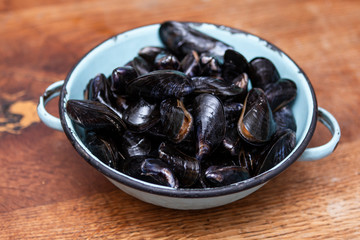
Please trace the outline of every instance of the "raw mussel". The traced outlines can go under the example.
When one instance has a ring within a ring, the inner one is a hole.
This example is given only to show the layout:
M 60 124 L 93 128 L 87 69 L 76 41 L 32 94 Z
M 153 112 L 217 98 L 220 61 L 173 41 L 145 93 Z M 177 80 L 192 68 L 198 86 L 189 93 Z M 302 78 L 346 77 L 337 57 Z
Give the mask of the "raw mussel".
M 238 131 L 241 137 L 246 141 L 252 144 L 259 145 L 263 144 L 269 141 L 275 132 L 276 130 L 276 124 L 274 120 L 272 111 L 269 104 L 264 92 L 258 88 L 252 88 L 249 92 L 245 100 L 243 109 L 240 118 L 238 122 Z

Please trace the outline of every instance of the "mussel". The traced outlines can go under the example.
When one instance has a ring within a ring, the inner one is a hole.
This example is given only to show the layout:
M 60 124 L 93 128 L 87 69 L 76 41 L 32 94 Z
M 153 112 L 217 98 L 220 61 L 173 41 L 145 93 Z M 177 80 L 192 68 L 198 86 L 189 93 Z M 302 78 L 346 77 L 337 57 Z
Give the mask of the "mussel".
M 287 130 L 277 132 L 277 133 L 269 146 L 270 146 L 266 153 L 261 165 L 260 164 L 257 171 L 257 175 L 258 174 L 262 173 L 272 168 L 278 164 L 286 158 L 291 152 L 295 147 L 296 141 L 296 137 L 295 132 L 289 129 L 285 129 Z
M 296 121 L 290 106 L 289 107 L 288 105 L 281 108 L 275 112 L 273 113 L 274 119 L 276 123 L 277 127 L 277 131 L 281 130 L 290 129 L 295 132 L 296 132 L 297 128 Z
M 196 51 L 192 51 L 189 53 L 181 60 L 180 65 L 180 70 L 185 74 L 190 77 L 192 77 L 196 76 L 200 74 L 200 62 L 198 54 Z
M 158 150 L 159 152 L 159 158 L 166 162 L 170 167 L 176 176 L 177 176 L 180 183 L 180 186 L 184 187 L 188 187 L 193 185 L 198 179 L 200 175 L 200 165 L 196 158 L 189 156 L 175 148 L 175 147 L 170 145 L 163 142 L 160 145 Z
M 206 170 L 205 175 L 206 180 L 210 182 L 213 185 L 217 187 L 224 186 L 242 181 L 248 179 L 250 176 L 247 170 L 244 168 L 240 166 L 227 166 L 223 167 L 215 166 L 211 166 Z
M 171 70 L 157 70 L 141 76 L 131 81 L 128 85 L 128 94 L 135 96 L 140 96 L 153 99 L 158 99 L 163 100 L 171 97 L 180 98 L 189 94 L 193 92 L 194 88 L 191 83 L 190 79 L 183 73 L 179 71 Z
M 153 70 L 152 68 L 152 64 L 150 63 L 140 56 L 136 56 L 132 61 L 128 62 L 125 66 L 130 66 L 135 69 L 136 72 L 138 76 L 141 76 L 147 74 Z
M 159 53 L 163 52 L 167 52 L 168 51 L 164 48 L 155 46 L 147 46 L 142 48 L 141 48 L 138 53 L 138 55 L 144 59 L 149 63 L 153 63 L 155 59 L 155 58 Z
M 155 103 L 151 103 L 142 98 L 139 98 L 137 102 L 132 102 L 126 110 L 125 110 L 123 118 L 128 127 L 135 131 L 142 132 L 146 131 L 147 130 L 153 126 L 160 120 L 159 105 L 160 104 Z
M 116 94 L 119 95 L 126 94 L 126 90 L 128 82 L 133 79 L 137 78 L 137 74 L 134 68 L 129 66 L 125 66 L 123 67 L 118 67 L 114 69 L 111 75 L 110 81 L 111 87 L 111 91 Z
M 105 134 L 101 134 L 91 131 L 87 132 L 84 142 L 87 148 L 98 158 L 104 163 L 110 167 L 117 170 L 121 170 L 122 168 L 125 157 L 121 153 L 119 145 L 113 135 Z
M 262 57 L 259 57 L 252 59 L 249 64 L 249 76 L 251 80 L 252 86 L 255 88 L 259 88 L 264 89 L 267 84 L 277 82 L 280 78 L 280 76 L 275 66 L 269 59 Z
M 222 103 L 216 96 L 206 93 L 197 96 L 194 100 L 194 118 L 196 141 L 196 147 L 197 149 L 196 158 L 201 161 L 206 155 L 208 155 L 216 149 L 222 141 L 225 135 L 225 118 L 224 109 Z
M 224 104 L 224 110 L 226 122 L 226 127 L 225 136 L 222 142 L 222 145 L 226 152 L 232 156 L 238 156 L 240 149 L 241 145 L 241 138 L 237 131 L 237 123 L 242 111 L 243 105 L 244 104 L 240 103 L 232 102 L 234 103 L 230 103 Z
M 185 139 L 193 126 L 193 118 L 191 114 L 187 111 L 183 103 L 178 99 L 173 98 L 169 98 L 162 101 L 160 105 L 160 117 L 162 124 L 163 128 L 163 132 L 172 142 L 178 143 Z
M 142 156 L 149 156 L 150 153 L 152 149 L 151 139 L 147 136 L 143 134 L 134 132 L 128 130 L 126 131 L 125 131 L 121 138 L 121 148 L 124 155 L 124 156 L 128 158 Z
M 237 77 L 242 74 L 247 73 L 248 73 L 249 69 L 249 64 L 245 57 L 243 55 L 236 51 L 232 49 L 229 49 L 225 51 L 224 58 L 224 63 L 222 69 L 222 75 L 225 81 L 230 82 L 231 82 Z
M 118 133 L 122 133 L 127 127 L 123 120 L 112 110 L 108 107 L 100 102 L 88 100 L 71 100 L 73 99 L 67 101 L 66 110 L 69 117 L 76 123 L 88 130 L 102 130 L 104 129 L 110 131 L 112 130 Z
M 200 54 L 205 53 L 222 58 L 226 50 L 232 47 L 220 41 L 192 28 L 189 24 L 180 22 L 172 21 L 167 21 L 162 23 L 159 30 L 160 37 L 165 46 L 173 52 L 180 56 L 184 56 L 192 51 L 196 51 Z
M 174 188 L 178 188 L 179 186 L 178 180 L 170 168 L 169 165 L 159 159 L 153 158 L 147 158 L 142 162 L 141 167 L 141 171 L 143 175 L 152 177 L 157 183 L 163 185 L 168 186 Z
M 165 52 L 161 52 L 155 57 L 154 62 L 154 67 L 159 70 L 167 70 L 165 69 L 172 70 L 178 70 L 180 66 L 180 63 L 176 56 L 170 53 Z
M 264 89 L 265 94 L 269 102 L 271 108 L 273 112 L 290 103 L 296 98 L 297 90 L 296 84 L 292 81 L 288 79 L 280 79 L 279 81 L 272 83 L 267 84 Z
M 262 89 L 256 88 L 252 88 L 249 92 L 245 100 L 243 109 L 240 117 L 238 123 L 238 131 L 240 135 L 243 139 L 249 143 L 256 145 L 260 145 L 269 141 L 275 132 L 276 130 L 276 124 L 273 118 L 273 114 L 267 99 Z
M 215 78 L 221 78 L 221 74 L 222 70 L 221 64 L 217 58 L 213 56 L 204 53 L 200 55 L 199 60 L 200 65 L 201 69 L 200 74 L 202 76 L 209 76 Z
M 200 77 L 195 77 L 191 78 L 192 83 L 194 87 L 194 92 L 197 93 L 212 93 L 218 96 L 239 96 L 239 98 L 243 97 L 243 95 L 246 95 L 247 90 L 245 86 L 240 87 L 232 84 L 230 84 L 219 79 L 214 78 L 205 76 L 198 76 Z

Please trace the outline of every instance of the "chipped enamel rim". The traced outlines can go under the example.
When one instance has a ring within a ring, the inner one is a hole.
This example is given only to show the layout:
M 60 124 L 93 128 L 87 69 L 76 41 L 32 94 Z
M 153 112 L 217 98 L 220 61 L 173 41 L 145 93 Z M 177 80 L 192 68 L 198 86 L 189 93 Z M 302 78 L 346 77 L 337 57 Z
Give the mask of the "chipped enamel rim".
M 81 76 L 81 68 L 85 68 L 93 55 L 97 55 L 101 56 L 102 51 L 108 47 L 113 47 L 130 38 L 133 38 L 128 47 L 123 51 L 124 55 L 130 55 L 134 57 L 142 46 L 138 46 L 146 37 L 157 38 L 157 31 L 160 25 L 158 24 L 149 25 L 126 31 L 106 40 L 98 45 L 81 58 L 79 62 L 72 69 L 67 76 L 60 94 L 59 107 L 61 123 L 64 131 L 71 143 L 80 155 L 90 164 L 113 181 L 118 182 L 132 188 L 148 193 L 179 198 L 206 198 L 227 195 L 237 193 L 260 186 L 281 173 L 300 157 L 308 145 L 315 130 L 317 119 L 317 103 L 315 94 L 312 86 L 308 78 L 298 65 L 280 49 L 271 43 L 259 37 L 247 32 L 220 25 L 205 23 L 200 23 L 190 22 L 193 27 L 225 42 L 230 35 L 232 39 L 240 38 L 266 48 L 274 54 L 279 55 L 280 61 L 284 62 L 286 72 L 289 65 L 301 79 L 297 84 L 298 88 L 303 87 L 306 92 L 307 109 L 305 109 L 308 113 L 305 117 L 305 131 L 297 134 L 297 145 L 290 155 L 275 167 L 261 174 L 247 180 L 237 183 L 222 187 L 202 189 L 175 189 L 146 182 L 128 176 L 111 168 L 104 164 L 87 149 L 78 136 L 70 119 L 67 115 L 65 106 L 68 99 L 75 98 L 82 98 L 81 94 L 84 89 L 84 82 L 80 88 L 81 82 L 87 81 L 95 75 L 91 68 L 88 65 L 89 73 L 83 74 L 89 76 Z M 109 72 L 116 67 L 125 63 L 132 58 L 128 58 L 120 64 L 112 66 L 104 65 L 105 72 Z M 144 46 L 149 46 L 154 44 L 145 41 Z M 219 38 L 212 34 L 219 34 L 223 36 Z M 241 51 L 247 59 L 252 57 L 246 56 L 246 49 L 245 54 Z M 84 80 L 76 79 L 81 77 Z M 301 115 L 304 113 L 294 113 Z M 228 42 L 229 45 L 235 45 Z M 141 41 L 137 40 L 141 37 Z

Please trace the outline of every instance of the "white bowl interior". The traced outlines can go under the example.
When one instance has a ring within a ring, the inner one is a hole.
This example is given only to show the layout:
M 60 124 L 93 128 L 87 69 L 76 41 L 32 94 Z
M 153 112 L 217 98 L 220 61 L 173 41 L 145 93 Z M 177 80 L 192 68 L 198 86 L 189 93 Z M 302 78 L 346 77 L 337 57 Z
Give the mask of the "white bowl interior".
M 261 56 L 270 59 L 276 66 L 282 78 L 288 78 L 293 80 L 297 86 L 297 97 L 292 106 L 297 125 L 297 130 L 296 134 L 297 144 L 293 152 L 297 149 L 304 139 L 309 130 L 312 118 L 314 104 L 310 87 L 303 73 L 290 58 L 266 41 L 247 33 L 233 31 L 229 28 L 216 26 L 211 24 L 193 24 L 193 27 L 232 46 L 249 60 Z M 83 99 L 84 90 L 89 80 L 99 73 L 103 73 L 107 76 L 110 75 L 114 68 L 121 66 L 125 64 L 137 55 L 138 50 L 145 46 L 163 46 L 158 34 L 159 24 L 142 27 L 122 33 L 107 40 L 92 50 L 81 60 L 68 77 L 68 81 L 66 87 L 66 93 L 62 104 L 65 109 L 67 99 Z M 75 138 L 84 149 L 88 151 L 77 134 L 69 117 L 65 114 L 65 120 Z M 88 152 L 93 158 L 97 159 L 95 156 Z

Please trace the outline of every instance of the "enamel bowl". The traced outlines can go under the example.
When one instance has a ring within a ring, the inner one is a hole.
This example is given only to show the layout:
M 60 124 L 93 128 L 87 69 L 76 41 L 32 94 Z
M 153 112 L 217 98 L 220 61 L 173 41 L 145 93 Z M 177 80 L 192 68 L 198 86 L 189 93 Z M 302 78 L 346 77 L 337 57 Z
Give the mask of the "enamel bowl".
M 158 34 L 159 24 L 145 26 L 130 30 L 110 38 L 98 45 L 84 56 L 67 75 L 66 80 L 57 82 L 49 86 L 40 98 L 38 109 L 39 118 L 48 126 L 64 132 L 78 153 L 90 164 L 99 171 L 121 190 L 143 201 L 168 208 L 181 209 L 204 209 L 223 205 L 245 197 L 258 189 L 271 179 L 278 175 L 298 159 L 303 160 L 313 160 L 322 158 L 333 152 L 340 138 L 340 130 L 336 119 L 327 111 L 318 107 L 314 91 L 310 81 L 300 67 L 282 51 L 277 47 L 267 41 L 249 33 L 228 27 L 204 23 L 189 23 L 195 28 L 232 46 L 249 60 L 259 56 L 267 57 L 275 64 L 282 78 L 292 79 L 297 85 L 297 97 L 292 106 L 297 125 L 297 131 L 296 135 L 297 143 L 291 154 L 275 167 L 259 175 L 247 180 L 227 186 L 208 189 L 174 189 L 145 182 L 128 176 L 111 168 L 104 164 L 86 148 L 81 139 L 81 132 L 77 131 L 67 114 L 65 106 L 69 99 L 83 99 L 83 92 L 89 80 L 99 73 L 110 75 L 114 68 L 125 65 L 131 59 L 137 55 L 138 50 L 145 46 L 163 46 Z M 332 138 L 327 144 L 311 149 L 307 148 L 313 134 L 318 120 L 322 122 L 332 133 Z M 59 104 L 60 119 L 53 116 L 46 112 L 45 105 L 57 95 L 60 95 Z

